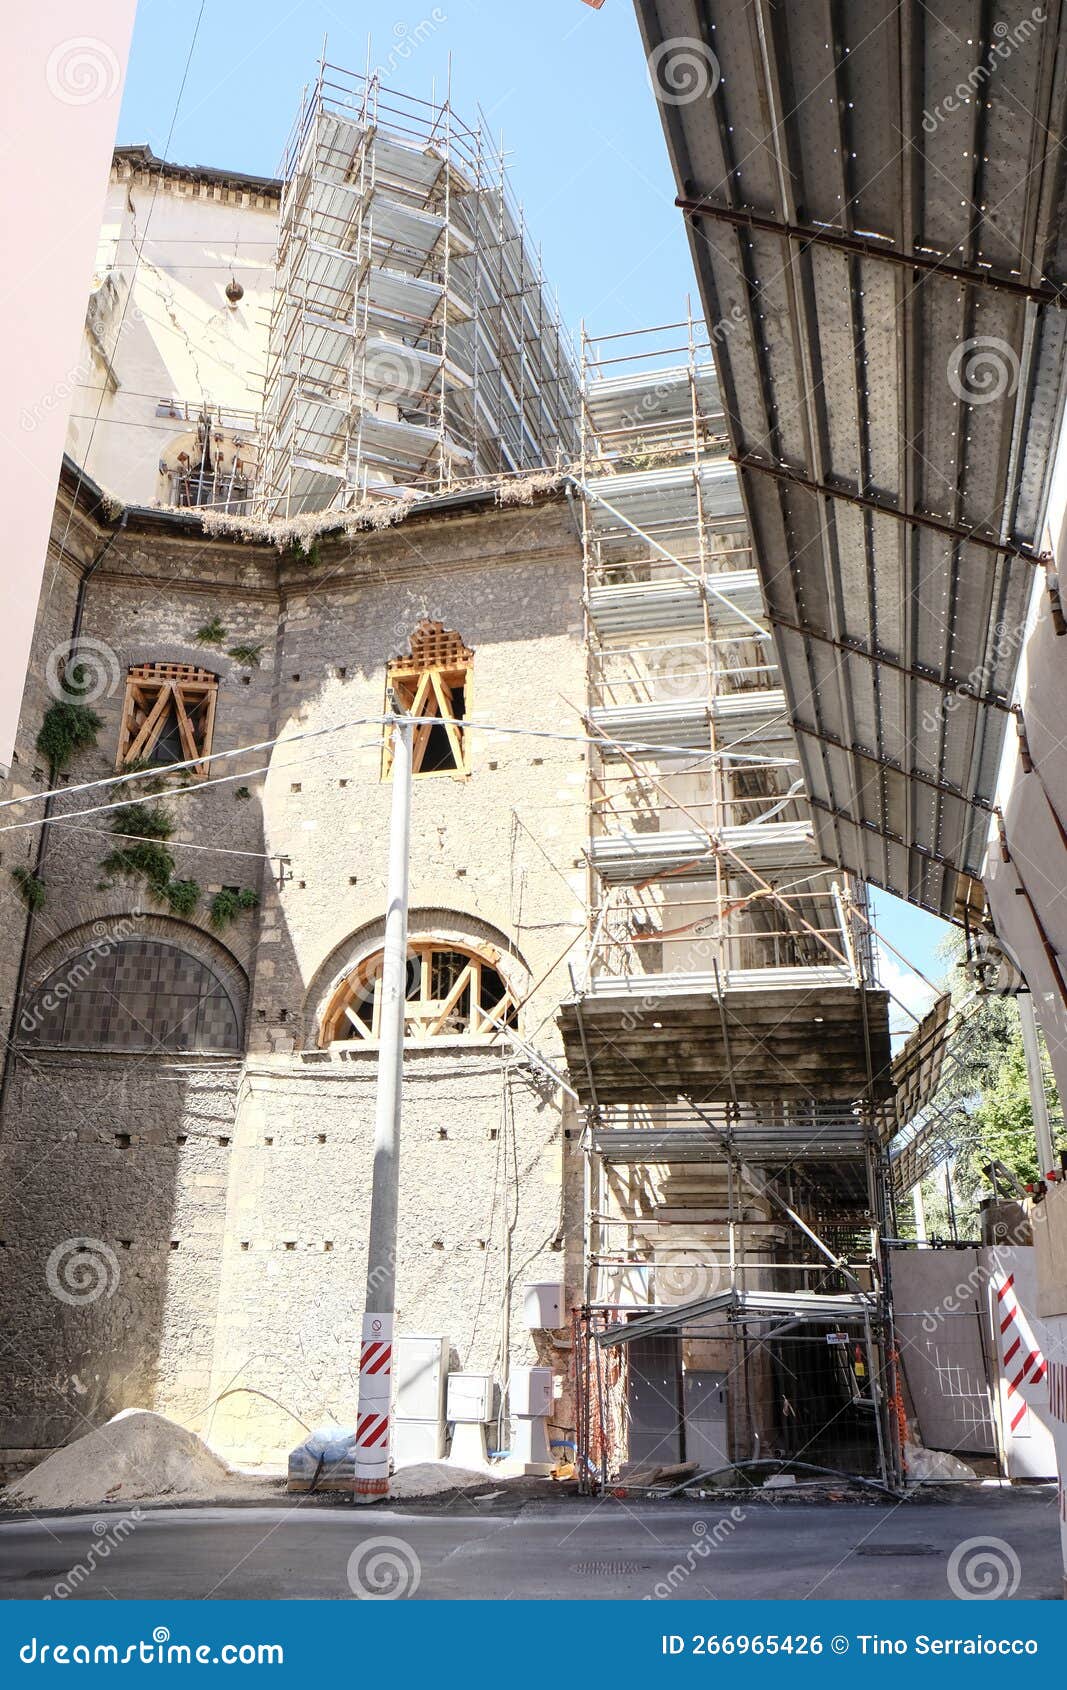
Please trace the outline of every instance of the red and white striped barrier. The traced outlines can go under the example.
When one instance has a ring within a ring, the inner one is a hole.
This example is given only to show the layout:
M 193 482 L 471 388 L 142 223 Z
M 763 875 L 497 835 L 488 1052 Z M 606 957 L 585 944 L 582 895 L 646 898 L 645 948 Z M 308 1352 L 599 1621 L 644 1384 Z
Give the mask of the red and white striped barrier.
M 393 1341 L 393 1315 L 366 1313 L 363 1318 L 355 1447 L 355 1494 L 363 1496 L 383 1496 L 388 1494 L 389 1455 Z
M 997 1370 L 997 1410 L 1008 1478 L 1047 1478 L 1056 1476 L 1056 1457 L 1050 1403 L 1050 1369 L 1045 1353 L 1045 1325 L 1036 1315 L 1037 1300 L 1035 1252 L 1032 1246 L 1001 1246 L 984 1251 L 989 1279 L 992 1348 Z
M 1009 1274 L 996 1292 L 1001 1352 L 1001 1369 L 1006 1385 L 1010 1432 L 1018 1433 L 1030 1411 L 1030 1405 L 1021 1392 L 1024 1385 L 1037 1386 L 1045 1377 L 1048 1366 L 1040 1350 L 1020 1324 L 1020 1313 L 1015 1288 L 1014 1274 Z

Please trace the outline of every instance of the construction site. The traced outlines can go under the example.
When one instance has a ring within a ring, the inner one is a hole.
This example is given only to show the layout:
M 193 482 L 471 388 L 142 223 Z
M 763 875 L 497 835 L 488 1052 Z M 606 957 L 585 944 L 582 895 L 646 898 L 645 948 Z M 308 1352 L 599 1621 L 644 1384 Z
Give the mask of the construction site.
M 1067 1130 L 1067 960 L 1063 612 L 1067 19 L 1058 6 L 1001 32 L 978 6 L 842 6 L 812 28 L 810 6 L 638 0 L 636 14 L 693 271 L 671 277 L 665 322 L 570 334 L 487 118 L 320 59 L 271 178 L 157 158 L 147 144 L 115 148 L 20 720 L 0 805 L 5 904 L 0 1175 L 0 1471 L 15 1509 L 90 1506 L 79 1445 L 121 1427 L 92 1457 L 115 1499 L 223 1500 L 238 1478 L 350 1506 L 471 1486 L 543 1481 L 584 1504 L 803 1491 L 818 1501 L 1041 1490 L 1067 1546 Z M 947 947 L 935 980 L 899 937 L 904 904 L 939 918 Z M 989 1101 L 1012 1063 L 1016 1154 Z M 973 96 L 925 123 L 942 83 Z

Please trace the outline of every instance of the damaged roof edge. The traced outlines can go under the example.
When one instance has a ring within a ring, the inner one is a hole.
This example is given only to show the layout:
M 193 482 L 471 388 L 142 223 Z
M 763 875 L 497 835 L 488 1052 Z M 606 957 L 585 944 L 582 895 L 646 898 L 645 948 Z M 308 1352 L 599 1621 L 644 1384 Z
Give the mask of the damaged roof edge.
M 564 497 L 570 483 L 567 475 L 537 471 L 520 478 L 503 477 L 496 481 L 376 507 L 387 520 L 374 520 L 374 512 L 360 509 L 312 514 L 322 519 L 320 525 L 308 518 L 272 521 L 239 516 L 225 517 L 207 507 L 183 509 L 173 507 L 127 504 L 99 484 L 65 451 L 58 484 L 74 504 L 104 527 L 115 528 L 135 522 L 138 527 L 201 537 L 205 539 L 284 550 L 293 544 L 359 532 L 378 533 L 422 515 L 448 515 L 487 508 L 508 509 Z
M 147 143 L 116 146 L 113 153 L 113 164 L 149 170 L 164 178 L 245 189 L 249 191 L 280 198 L 283 184 L 279 178 L 259 176 L 236 170 L 178 163 L 157 157 Z

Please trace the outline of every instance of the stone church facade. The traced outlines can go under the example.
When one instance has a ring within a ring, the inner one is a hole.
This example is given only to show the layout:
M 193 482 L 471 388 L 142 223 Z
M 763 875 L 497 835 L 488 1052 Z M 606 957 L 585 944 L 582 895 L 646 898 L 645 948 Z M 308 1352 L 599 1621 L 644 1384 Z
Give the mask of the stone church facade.
M 9 797 L 44 793 L 54 771 L 36 742 L 55 705 L 90 708 L 98 725 L 64 760 L 50 823 L 4 834 L 0 1003 L 7 1040 L 0 1150 L 0 1312 L 5 1346 L 0 1444 L 9 1463 L 69 1439 L 124 1407 L 149 1406 L 179 1419 L 236 1461 L 274 1460 L 323 1420 L 350 1420 L 355 1409 L 376 1067 L 376 959 L 382 944 L 391 779 L 381 719 L 388 691 L 435 714 L 443 697 L 468 724 L 456 736 L 428 729 L 413 784 L 409 997 L 398 1274 L 398 1332 L 447 1334 L 454 1366 L 496 1372 L 542 1357 L 562 1381 L 554 1434 L 571 1435 L 566 1349 L 522 1323 L 523 1284 L 558 1279 L 579 1297 L 583 1201 L 576 1115 L 543 1063 L 559 1057 L 556 1008 L 568 989 L 566 955 L 585 926 L 586 771 L 581 546 L 563 491 L 549 483 L 514 504 L 487 490 L 427 501 L 384 526 L 340 525 L 309 544 L 280 544 L 191 512 L 114 507 L 69 462 L 64 471 Z M 119 772 L 140 775 L 122 789 L 75 790 Z M 44 804 L 9 808 L 6 820 L 42 819 Z

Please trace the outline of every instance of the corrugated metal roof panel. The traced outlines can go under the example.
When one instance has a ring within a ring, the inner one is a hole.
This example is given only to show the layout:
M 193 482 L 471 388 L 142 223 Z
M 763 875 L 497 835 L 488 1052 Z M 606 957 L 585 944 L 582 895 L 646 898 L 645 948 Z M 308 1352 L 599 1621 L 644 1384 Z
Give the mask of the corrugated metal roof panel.
M 709 325 L 730 318 L 732 333 L 712 339 L 760 575 L 773 617 L 790 712 L 801 721 L 800 745 L 821 847 L 846 867 L 946 915 L 954 910 L 953 874 L 979 867 L 1022 627 L 1034 582 L 1033 562 L 1018 556 L 1037 544 L 1053 444 L 1063 410 L 1066 315 L 1046 294 L 1067 282 L 1065 163 L 1067 26 L 1062 3 L 996 27 L 978 0 L 910 10 L 885 0 L 814 9 L 809 1 L 637 0 L 645 40 L 663 88 L 672 51 L 703 42 L 718 73 L 705 97 L 661 104 L 680 192 L 690 209 L 692 247 Z M 961 682 L 982 699 L 964 702 L 954 690 Z M 969 97 L 948 99 L 963 79 Z M 807 631 L 787 635 L 783 619 Z

